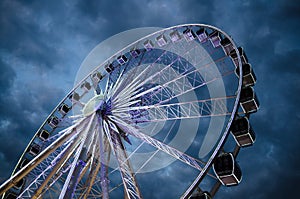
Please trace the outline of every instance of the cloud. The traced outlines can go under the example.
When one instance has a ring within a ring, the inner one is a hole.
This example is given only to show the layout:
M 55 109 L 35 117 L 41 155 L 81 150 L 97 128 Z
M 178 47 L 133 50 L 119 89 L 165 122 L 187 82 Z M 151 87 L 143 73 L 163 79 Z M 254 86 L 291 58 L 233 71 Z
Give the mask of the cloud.
M 216 25 L 231 35 L 236 42 L 244 47 L 258 79 L 255 89 L 261 102 L 261 110 L 251 118 L 251 123 L 257 134 L 257 141 L 253 146 L 242 151 L 238 159 L 245 177 L 238 187 L 227 188 L 223 186 L 215 198 L 283 198 L 287 192 L 290 197 L 297 196 L 293 188 L 299 179 L 299 159 L 295 151 L 299 151 L 299 105 L 300 97 L 299 34 L 300 5 L 295 1 L 285 1 L 281 0 L 271 3 L 265 0 L 250 1 L 244 0 L 239 2 L 231 1 L 181 1 L 163 2 L 155 0 L 149 1 L 142 1 L 134 0 L 129 3 L 120 1 L 63 1 L 44 2 L 40 1 L 11 1 L 5 0 L 0 3 L 0 117 L 0 182 L 9 176 L 19 156 L 45 117 L 73 85 L 77 69 L 88 52 L 102 40 L 121 31 L 137 27 L 150 26 L 166 27 L 183 23 L 192 23 L 196 22 Z M 184 171 L 175 173 L 175 170 L 157 174 L 170 179 L 174 183 L 168 186 L 168 181 L 161 178 L 161 181 L 145 181 L 146 191 L 145 196 L 150 196 L 158 188 L 162 186 L 169 187 L 162 193 L 166 199 L 171 194 L 169 190 L 174 190 L 188 181 L 183 177 L 188 174 Z
M 14 70 L 1 60 L 0 61 L 0 80 L 1 94 L 2 95 L 4 96 L 8 91 L 9 89 L 13 84 L 16 77 L 16 72 Z
M 0 100 L 0 107 L 1 111 L 0 116 L 0 149 L 1 153 L 0 157 L 0 161 L 6 164 L 1 164 L 0 175 L 8 177 L 9 174 L 12 170 L 22 152 L 25 148 L 36 131 L 46 117 L 59 101 L 63 97 L 64 93 L 62 90 L 49 87 L 42 83 L 36 85 L 35 83 L 31 85 L 27 83 L 24 85 L 13 86 L 3 95 L 2 93 Z

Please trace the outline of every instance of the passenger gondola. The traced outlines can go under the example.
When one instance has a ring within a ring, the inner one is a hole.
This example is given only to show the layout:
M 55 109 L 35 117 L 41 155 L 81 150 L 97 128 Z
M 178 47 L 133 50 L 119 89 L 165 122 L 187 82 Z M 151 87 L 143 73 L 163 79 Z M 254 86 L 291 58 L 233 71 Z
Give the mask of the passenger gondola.
M 29 154 L 31 154 L 33 156 L 35 156 L 40 152 L 41 148 L 38 144 L 32 143 L 30 147 L 29 148 L 29 152 L 28 150 Z
M 89 91 L 91 88 L 91 86 L 89 82 L 84 82 L 81 86 L 81 88 L 85 90 L 85 91 Z
M 19 165 L 19 167 L 20 169 L 27 165 L 30 161 L 29 159 L 25 158 L 24 158 Z
M 231 132 L 238 145 L 241 147 L 243 147 L 251 145 L 255 142 L 255 134 L 251 127 L 249 120 L 247 117 L 241 117 L 234 120 L 231 126 Z
M 256 76 L 250 64 L 243 64 L 242 67 L 242 72 L 243 80 L 242 78 L 243 86 L 243 87 L 252 86 L 256 83 Z M 235 71 L 236 74 L 239 78 L 239 67 L 237 67 Z
M 52 116 L 48 121 L 49 126 L 54 129 L 55 128 L 58 126 L 59 122 L 59 121 L 58 117 L 54 116 Z
M 141 52 L 139 51 L 141 50 L 137 49 L 133 48 L 134 49 L 131 49 L 130 53 L 133 58 L 135 58 L 139 56 Z
M 66 104 L 62 104 L 59 108 L 58 110 L 63 116 L 67 114 L 70 110 L 71 108 Z
M 101 73 L 96 71 L 96 72 L 92 74 L 92 78 L 95 83 L 99 83 L 100 81 L 100 79 L 101 81 L 103 77 Z
M 242 47 L 238 47 L 238 51 L 241 59 L 242 64 L 246 64 L 248 63 L 248 59 L 245 53 L 245 52 Z M 235 50 L 232 50 L 230 53 L 230 57 L 231 57 L 236 67 L 238 67 L 239 63 L 238 62 L 238 58 L 237 54 Z
M 167 40 L 164 34 L 162 34 L 156 38 L 156 40 L 157 44 L 161 47 L 165 46 L 167 44 Z
M 197 32 L 196 30 L 197 39 L 198 38 L 201 43 L 202 43 L 206 42 L 208 38 L 208 34 L 206 30 L 204 28 L 200 28 Z
M 45 141 L 49 138 L 50 134 L 48 131 L 43 129 L 44 130 L 42 130 L 38 133 L 38 137 L 43 141 Z
M 170 37 L 172 42 L 176 42 L 180 40 L 181 38 L 181 37 L 177 30 L 175 30 L 169 34 Z
M 194 40 L 196 36 L 192 29 L 188 28 L 184 30 L 183 33 L 184 37 L 188 42 Z
M 11 192 L 10 192 L 5 195 L 5 199 L 17 199 L 17 195 L 15 193 Z
M 234 49 L 233 45 L 227 37 L 223 39 L 222 39 L 220 43 L 221 43 L 223 49 L 226 55 L 230 55 L 230 52 L 234 50 Z
M 217 177 L 223 185 L 227 186 L 231 186 L 239 184 L 242 178 L 242 175 L 241 170 L 237 163 L 236 162 L 232 153 L 224 153 L 219 156 L 216 159 L 213 165 L 213 169 Z
M 125 65 L 123 64 L 127 63 L 128 59 L 125 55 L 121 55 L 117 57 L 117 60 L 120 65 Z
M 212 199 L 211 195 L 207 192 L 203 192 L 201 193 L 197 193 L 197 194 L 190 197 L 190 199 Z
M 104 67 L 107 72 L 110 73 L 114 70 L 114 68 L 112 64 L 111 63 L 106 65 L 104 66 L 106 67 Z
M 14 188 L 19 190 L 22 189 L 25 183 L 25 178 L 23 178 L 17 182 L 14 186 Z
M 253 88 L 249 86 L 249 87 L 242 88 L 240 98 L 240 104 L 245 114 L 246 113 L 253 113 L 257 111 L 259 107 L 259 102 L 257 98 Z
M 145 51 L 148 51 L 154 48 L 154 45 L 152 41 L 150 40 L 146 40 L 143 44 L 145 49 L 147 50 Z
M 221 45 L 220 41 L 221 41 L 220 33 L 219 32 L 215 30 L 214 32 L 213 30 L 213 32 L 209 34 L 209 39 L 211 42 L 214 48 L 216 48 L 220 46 Z

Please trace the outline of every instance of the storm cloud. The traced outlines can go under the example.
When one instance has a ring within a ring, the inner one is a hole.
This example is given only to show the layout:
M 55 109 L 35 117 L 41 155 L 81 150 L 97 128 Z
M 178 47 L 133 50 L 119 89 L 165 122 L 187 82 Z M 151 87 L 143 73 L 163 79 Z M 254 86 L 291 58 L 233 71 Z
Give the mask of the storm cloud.
M 300 103 L 300 50 L 299 45 L 300 25 L 300 2 L 279 0 L 273 1 L 262 0 L 222 1 L 198 1 L 194 0 L 180 1 L 137 0 L 127 1 L 78 1 L 27 1 L 3 0 L 0 4 L 0 139 L 0 183 L 8 178 L 21 154 L 35 132 L 49 113 L 72 87 L 76 73 L 81 63 L 90 51 L 103 40 L 122 31 L 139 27 L 167 27 L 178 24 L 187 23 L 203 23 L 217 26 L 232 36 L 235 41 L 244 48 L 257 76 L 257 83 L 255 89 L 261 104 L 261 109 L 249 119 L 257 135 L 257 142 L 251 147 L 242 150 L 238 160 L 244 174 L 242 183 L 236 187 L 221 187 L 215 198 L 257 199 L 297 197 L 297 185 L 300 178 L 300 160 L 298 155 L 300 138 L 299 132 L 300 124 L 299 101 Z M 180 175 L 170 178 L 175 182 L 172 187 L 166 188 L 165 199 L 169 190 L 175 189 L 174 184 L 179 184 L 185 176 Z

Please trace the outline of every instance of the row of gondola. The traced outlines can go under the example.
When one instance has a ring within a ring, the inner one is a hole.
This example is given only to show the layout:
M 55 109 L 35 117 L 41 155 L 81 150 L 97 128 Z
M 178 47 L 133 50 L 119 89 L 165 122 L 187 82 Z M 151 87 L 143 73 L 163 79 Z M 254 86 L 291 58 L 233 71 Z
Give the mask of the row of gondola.
M 256 77 L 251 66 L 248 62 L 248 60 L 243 48 L 239 47 L 238 52 L 240 56 L 242 67 L 242 85 L 239 102 L 242 110 L 244 114 L 242 115 L 236 114 L 235 118 L 231 125 L 230 131 L 236 142 L 239 147 L 243 147 L 250 146 L 255 142 L 255 134 L 250 124 L 249 119 L 250 114 L 254 113 L 258 110 L 259 106 L 259 102 L 254 91 L 253 87 L 256 82 Z M 222 152 L 216 159 L 213 165 L 214 172 L 220 181 L 223 185 L 230 186 L 239 184 L 242 178 L 242 174 L 241 170 L 239 166 L 235 160 L 235 154 L 228 152 Z M 235 72 L 238 77 L 240 77 L 240 71 L 237 53 L 234 49 L 230 52 L 225 50 L 225 53 L 230 56 L 236 68 Z M 228 41 L 224 42 L 220 42 L 224 45 L 223 49 L 227 47 L 231 44 Z
M 236 76 L 240 79 L 240 72 L 238 54 L 240 57 L 242 68 L 242 83 L 239 102 L 241 108 L 243 112 L 241 115 L 237 114 L 231 125 L 230 131 L 235 140 L 238 147 L 244 147 L 251 146 L 255 141 L 255 134 L 250 124 L 249 119 L 250 114 L 255 113 L 259 108 L 259 102 L 253 88 L 256 82 L 256 76 L 250 63 L 248 63 L 248 59 L 242 47 L 238 47 L 238 52 L 235 51 L 233 45 L 228 38 L 222 39 L 222 35 L 216 30 L 212 31 L 209 35 L 205 28 L 201 28 L 195 32 L 192 29 L 188 28 L 182 32 L 187 40 L 192 40 L 197 37 L 201 43 L 209 40 L 214 48 L 222 47 L 225 54 L 231 58 L 233 63 L 236 67 L 235 72 Z M 242 178 L 242 174 L 241 169 L 235 159 L 235 154 L 231 152 L 221 152 L 215 160 L 213 164 L 213 169 L 219 181 L 226 186 L 231 186 L 239 184 Z M 189 198 L 191 199 L 211 199 L 212 197 L 210 193 L 201 191 L 196 193 Z

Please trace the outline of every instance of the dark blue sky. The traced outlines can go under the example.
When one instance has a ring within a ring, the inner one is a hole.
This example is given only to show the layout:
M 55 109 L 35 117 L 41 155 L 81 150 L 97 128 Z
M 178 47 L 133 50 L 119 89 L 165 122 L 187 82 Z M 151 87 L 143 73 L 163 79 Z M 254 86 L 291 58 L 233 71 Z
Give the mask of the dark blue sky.
M 255 88 L 261 103 L 261 110 L 250 119 L 257 136 L 257 141 L 254 146 L 243 150 L 239 159 L 244 175 L 242 183 L 237 187 L 227 189 L 221 188 L 217 198 L 247 199 L 296 198 L 297 189 L 300 178 L 300 161 L 298 152 L 300 148 L 300 111 L 298 103 L 300 103 L 300 25 L 300 2 L 291 0 L 257 1 L 252 0 L 230 1 L 199 1 L 195 0 L 153 1 L 138 0 L 126 1 L 70 1 L 29 1 L 1 0 L 0 6 L 0 183 L 8 177 L 22 152 L 41 123 L 60 100 L 72 87 L 76 73 L 82 61 L 96 45 L 105 39 L 122 31 L 134 28 L 151 26 L 156 27 L 167 27 L 184 23 L 203 23 L 217 26 L 232 36 L 239 45 L 243 46 L 256 73 L 258 81 Z

